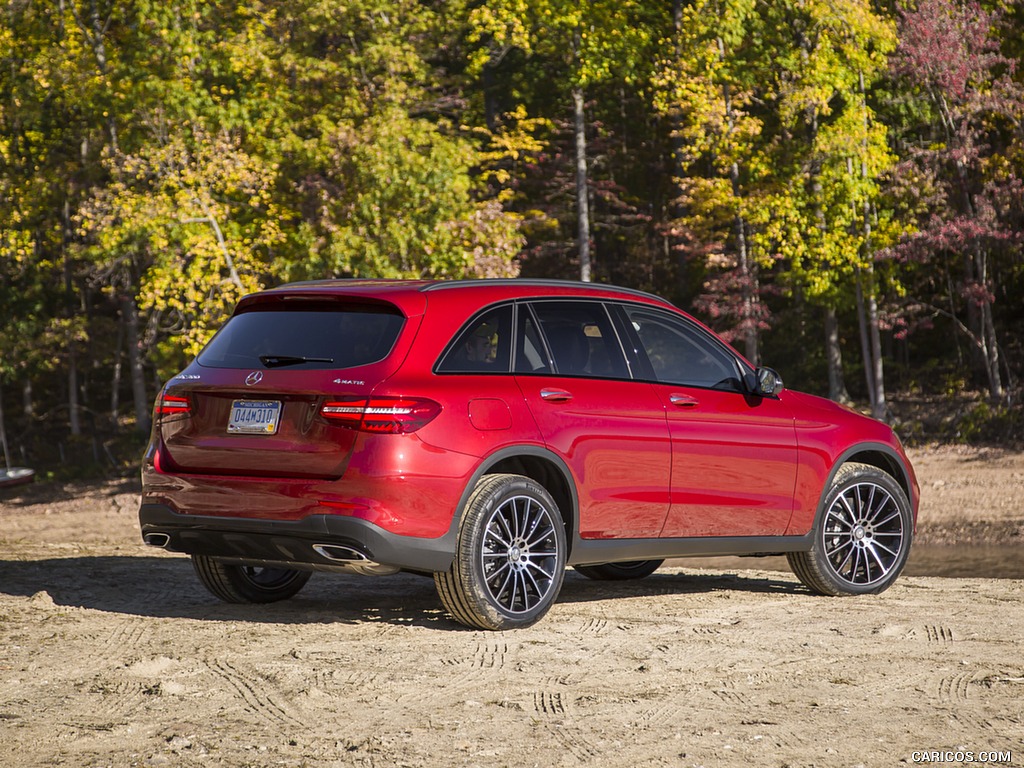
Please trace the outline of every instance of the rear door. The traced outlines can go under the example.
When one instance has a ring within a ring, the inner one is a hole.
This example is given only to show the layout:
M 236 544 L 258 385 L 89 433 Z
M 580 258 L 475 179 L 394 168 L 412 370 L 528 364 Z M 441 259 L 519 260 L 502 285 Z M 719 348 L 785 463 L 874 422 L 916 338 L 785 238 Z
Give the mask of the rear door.
M 187 472 L 277 477 L 332 478 L 341 476 L 358 432 L 323 416 L 323 407 L 343 408 L 368 396 L 374 386 L 394 369 L 402 355 L 400 336 L 416 331 L 395 306 L 383 303 L 373 304 L 300 299 L 259 305 L 233 316 L 187 370 L 169 382 L 163 396 L 182 410 L 159 419 L 158 430 L 174 469 Z
M 579 492 L 579 531 L 582 538 L 635 538 L 658 537 L 668 512 L 671 456 L 664 408 L 650 383 L 633 381 L 619 339 L 603 302 L 588 301 L 538 301 L 520 304 L 515 363 L 517 380 L 546 444 L 568 462 Z
M 647 376 L 655 381 L 654 387 L 667 413 L 672 449 L 671 508 L 661 535 L 665 537 L 746 536 L 783 535 L 792 513 L 797 464 L 797 449 L 794 417 L 788 406 L 778 399 L 749 395 L 742 379 L 745 370 L 732 352 L 705 330 L 681 317 L 656 308 L 629 306 L 624 308 L 628 328 L 638 336 L 638 348 L 646 353 Z

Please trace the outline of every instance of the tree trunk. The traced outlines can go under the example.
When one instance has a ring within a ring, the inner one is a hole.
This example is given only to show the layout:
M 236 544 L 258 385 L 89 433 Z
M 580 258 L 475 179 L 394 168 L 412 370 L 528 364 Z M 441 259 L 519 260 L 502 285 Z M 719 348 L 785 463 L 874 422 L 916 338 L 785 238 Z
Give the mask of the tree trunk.
M 222 231 L 212 209 L 201 195 L 193 195 L 193 202 L 199 206 L 203 212 L 203 217 L 184 219 L 182 223 L 205 223 L 210 225 L 214 233 L 220 250 L 228 269 L 230 281 L 238 288 L 240 293 L 244 293 L 244 288 Z
M 576 190 L 578 237 L 577 235 L 581 281 L 587 282 L 591 281 L 592 269 L 591 259 L 588 186 L 588 173 L 586 151 L 584 96 L 581 86 L 574 86 L 572 92 L 574 115 L 574 124 L 576 163 Z
M 123 310 L 119 319 L 115 345 L 115 361 L 112 374 L 110 404 L 110 415 L 111 423 L 116 429 L 118 422 L 118 414 L 120 407 L 120 389 L 122 377 L 123 359 L 123 349 L 126 321 Z
M 127 346 L 137 432 L 148 433 L 150 429 L 150 403 L 146 396 L 145 374 L 141 351 L 141 339 L 139 331 L 139 323 L 138 308 L 133 297 L 124 295 L 121 300 L 121 307 L 122 315 L 125 325 Z
M 5 463 L 5 467 L 9 468 L 12 466 L 10 457 L 5 424 L 5 414 L 3 406 L 3 395 L 2 382 L 0 382 L 0 445 L 2 445 L 3 454 Z
M 494 133 L 498 130 L 497 111 L 497 105 L 495 96 L 494 71 L 494 55 L 492 51 L 491 60 L 484 64 L 481 73 L 481 88 L 484 101 L 485 124 L 490 132 Z
M 999 358 L 999 349 L 992 316 L 992 303 L 987 296 L 980 303 L 978 310 L 980 330 L 980 336 L 983 340 L 984 363 L 989 386 L 990 399 L 995 402 L 1002 402 L 1004 394 Z M 976 278 L 980 286 L 987 292 L 988 288 L 988 266 L 987 253 L 982 247 L 976 247 Z
M 66 331 L 68 362 L 67 374 L 68 380 L 68 404 L 70 433 L 74 436 L 81 436 L 79 389 L 76 344 L 73 328 Z M 63 207 L 63 272 L 65 297 L 67 304 L 66 310 L 69 320 L 73 320 L 76 314 L 73 275 L 68 245 L 70 241 L 72 229 L 71 225 L 70 202 L 68 195 L 65 195 Z
M 888 414 L 885 392 L 876 289 L 873 266 L 874 252 L 871 242 L 872 228 L 871 203 L 869 199 L 865 199 L 862 206 L 863 220 L 863 252 L 867 266 L 866 318 L 860 271 L 856 274 L 858 313 L 861 330 L 864 365 L 873 416 L 878 419 L 885 419 Z M 860 169 L 862 179 L 867 181 L 870 175 L 867 160 L 867 136 L 870 128 L 866 103 L 866 89 L 864 75 L 862 70 L 859 74 L 860 95 L 862 99 L 864 136 Z M 864 330 L 865 322 L 868 331 L 866 340 Z
M 866 309 L 860 272 L 858 271 L 856 277 L 856 303 L 862 359 L 869 402 L 874 413 L 876 398 L 876 381 L 873 374 L 874 368 L 872 363 L 873 357 L 871 339 L 868 329 L 868 313 Z
M 831 307 L 827 307 L 824 312 L 825 336 L 829 389 L 829 398 L 837 402 L 848 404 L 852 402 L 846 388 L 842 367 L 842 355 L 840 343 L 838 320 L 835 309 Z
M 889 415 L 885 392 L 883 363 L 877 301 L 873 286 L 867 294 L 867 315 L 871 352 L 871 375 L 873 380 L 874 396 L 872 404 L 872 415 L 877 419 L 886 420 Z
M 991 400 L 995 402 L 1001 402 L 1004 398 L 1004 391 L 1000 366 L 1000 355 L 992 315 L 991 303 L 985 302 L 981 308 L 981 313 L 985 343 L 984 347 L 987 376 L 989 381 L 989 392 Z
M 69 426 L 72 436 L 80 436 L 82 432 L 79 412 L 80 408 L 78 386 L 78 380 L 77 357 L 73 340 L 69 342 L 68 375 L 68 394 Z
M 755 306 L 758 300 L 757 291 L 757 276 L 748 252 L 744 218 L 738 215 L 736 219 L 737 247 L 739 266 L 742 281 L 742 315 L 741 324 L 745 346 L 745 355 L 752 364 L 759 365 L 759 337 L 756 318 Z M 734 186 L 738 170 L 734 162 Z

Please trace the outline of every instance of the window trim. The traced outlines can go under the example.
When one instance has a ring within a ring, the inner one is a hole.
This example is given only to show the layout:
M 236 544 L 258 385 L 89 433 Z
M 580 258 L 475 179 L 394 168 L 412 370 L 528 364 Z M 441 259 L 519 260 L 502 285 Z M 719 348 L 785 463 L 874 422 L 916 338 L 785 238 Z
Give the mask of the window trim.
M 602 297 L 558 296 L 547 296 L 543 297 L 518 299 L 530 313 L 546 351 L 550 372 L 515 372 L 515 375 L 581 379 L 604 381 L 636 381 L 630 357 L 622 342 L 622 338 L 611 307 L 615 302 Z M 626 376 L 605 376 L 589 374 L 584 375 L 556 372 L 557 366 L 544 328 L 537 315 L 533 310 L 534 305 L 549 303 L 600 305 L 613 336 L 613 344 L 618 350 L 620 358 L 625 365 Z
M 431 369 L 432 374 L 442 376 L 484 376 L 511 375 L 513 371 L 516 351 L 517 317 L 515 302 L 508 300 L 502 300 L 490 304 L 477 310 L 461 325 L 439 354 Z M 442 366 L 447 358 L 456 348 L 459 342 L 467 331 L 486 314 L 496 310 L 504 308 L 509 305 L 511 309 L 511 337 L 508 363 L 505 370 L 496 369 L 492 370 L 469 371 L 461 370 L 443 370 Z
M 572 296 L 545 296 L 541 297 L 521 297 L 496 301 L 478 309 L 459 328 L 442 350 L 431 369 L 435 376 L 487 376 L 504 375 L 538 377 L 573 378 L 614 381 L 633 381 L 668 386 L 675 386 L 748 396 L 752 394 L 750 379 L 756 369 L 712 331 L 687 315 L 662 306 L 600 297 Z M 564 374 L 557 373 L 547 337 L 533 307 L 545 303 L 600 304 L 615 336 L 615 343 L 626 366 L 627 377 Z M 701 385 L 666 382 L 658 379 L 641 339 L 629 319 L 628 310 L 644 311 L 679 323 L 700 338 L 707 341 L 732 361 L 737 369 L 743 390 L 718 389 Z M 441 371 L 441 364 L 470 326 L 485 314 L 505 306 L 512 306 L 512 336 L 507 370 L 479 371 Z M 524 317 L 531 318 L 537 330 L 549 370 L 544 372 L 516 371 L 516 362 L 519 351 L 519 325 Z
M 752 394 L 749 377 L 754 374 L 755 369 L 734 350 L 714 333 L 686 315 L 674 313 L 651 305 L 628 302 L 617 302 L 616 307 L 620 313 L 620 321 L 627 335 L 634 344 L 634 351 L 645 382 L 665 386 L 674 386 L 748 396 Z M 742 390 L 723 389 L 695 384 L 664 381 L 658 378 L 639 334 L 633 327 L 628 313 L 629 309 L 638 310 L 679 322 L 683 327 L 693 331 L 697 337 L 709 341 L 711 345 L 732 360 L 737 369 Z

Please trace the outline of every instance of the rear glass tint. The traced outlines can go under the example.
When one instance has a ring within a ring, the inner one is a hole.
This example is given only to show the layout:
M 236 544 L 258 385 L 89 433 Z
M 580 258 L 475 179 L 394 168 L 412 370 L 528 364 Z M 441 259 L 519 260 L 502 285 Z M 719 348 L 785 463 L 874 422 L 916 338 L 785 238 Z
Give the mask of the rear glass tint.
M 342 307 L 276 306 L 271 309 L 261 309 L 232 316 L 197 358 L 200 365 L 217 368 L 264 368 L 273 367 L 303 370 L 352 368 L 380 361 L 389 354 L 403 326 L 404 317 L 396 311 L 381 307 Z
M 512 305 L 506 305 L 486 312 L 472 320 L 449 348 L 437 369 L 438 373 L 508 373 L 512 338 Z

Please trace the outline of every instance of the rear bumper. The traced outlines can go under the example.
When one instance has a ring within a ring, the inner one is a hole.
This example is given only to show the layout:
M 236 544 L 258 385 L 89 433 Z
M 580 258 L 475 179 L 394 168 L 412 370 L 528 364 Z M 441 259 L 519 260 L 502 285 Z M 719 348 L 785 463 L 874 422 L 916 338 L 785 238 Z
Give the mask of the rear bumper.
M 391 533 L 370 522 L 358 518 L 328 514 L 312 515 L 292 521 L 179 514 L 165 504 L 145 503 L 140 507 L 139 516 L 143 540 L 170 551 L 205 555 L 238 562 L 290 565 L 300 569 L 344 570 L 337 558 L 325 556 L 331 547 L 349 548 L 359 553 L 370 563 L 406 570 L 441 573 L 450 567 L 455 555 L 455 531 L 437 538 L 421 538 Z

